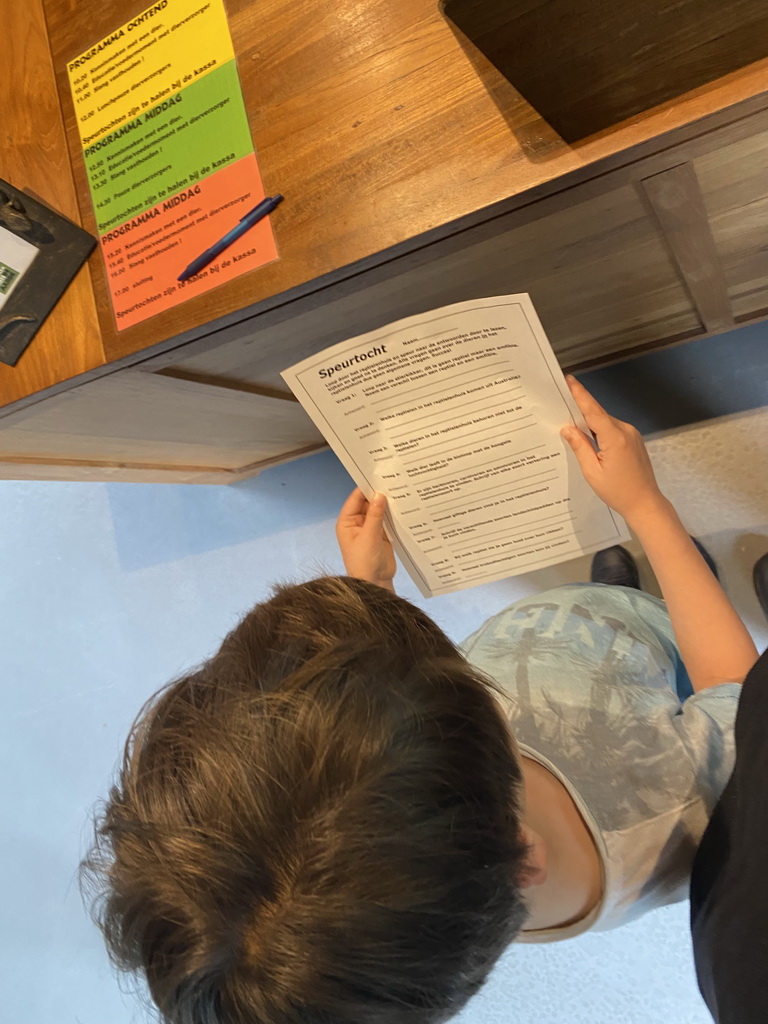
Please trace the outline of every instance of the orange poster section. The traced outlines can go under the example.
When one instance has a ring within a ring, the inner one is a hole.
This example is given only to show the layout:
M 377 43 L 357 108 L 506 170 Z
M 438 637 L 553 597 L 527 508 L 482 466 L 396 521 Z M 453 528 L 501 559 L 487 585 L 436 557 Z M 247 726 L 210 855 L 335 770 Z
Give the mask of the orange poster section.
M 176 305 L 182 300 L 200 294 L 277 258 L 276 246 L 268 217 L 256 224 L 193 279 L 180 284 L 177 279 L 188 264 L 232 228 L 264 195 L 255 154 L 251 154 L 195 184 L 101 237 L 118 329 L 123 329 Z
M 264 198 L 223 0 L 157 0 L 68 63 L 68 72 L 117 327 L 122 330 L 277 258 L 268 218 L 253 227 L 194 278 L 183 284 L 177 280 L 187 266 L 223 237 Z

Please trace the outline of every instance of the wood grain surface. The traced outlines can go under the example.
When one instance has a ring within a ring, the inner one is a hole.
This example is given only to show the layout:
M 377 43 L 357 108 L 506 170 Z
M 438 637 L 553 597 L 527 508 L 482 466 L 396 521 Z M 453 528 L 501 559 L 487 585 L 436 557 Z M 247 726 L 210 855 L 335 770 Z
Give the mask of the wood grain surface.
M 267 192 L 281 191 L 286 199 L 273 218 L 280 260 L 120 333 L 115 330 L 101 272 L 96 265 L 95 286 L 107 360 L 134 355 L 154 346 L 189 340 L 345 278 L 456 231 L 456 222 L 479 222 L 538 187 L 555 191 L 593 174 L 596 160 L 626 161 L 628 151 L 768 89 L 768 61 L 756 64 L 577 146 L 567 146 L 480 53 L 447 22 L 434 0 L 391 0 L 379 4 L 347 0 L 326 4 L 313 0 L 229 0 L 227 8 L 253 135 Z M 147 5 L 141 0 L 45 0 L 51 44 L 85 226 L 94 226 L 65 71 L 67 61 Z
M 39 480 L 84 481 L 229 485 L 256 476 L 263 470 L 277 463 L 283 463 L 307 456 L 328 447 L 323 443 L 255 462 L 233 470 L 209 467 L 169 465 L 157 462 L 149 463 L 122 461 L 70 459 L 47 456 L 43 458 L 8 456 L 0 460 L 0 480 Z
M 768 247 L 766 236 L 768 221 L 768 123 L 763 130 L 699 156 L 695 161 L 695 168 L 710 226 L 728 287 L 732 308 L 738 322 L 760 315 L 768 315 Z
M 219 469 L 238 471 L 249 465 L 269 462 L 295 450 L 310 451 L 324 446 L 324 439 L 298 403 L 154 373 L 125 370 L 75 388 L 13 415 L 2 427 L 2 461 L 35 458 L 69 462 L 133 465 L 189 471 L 193 468 L 210 472 Z
M 187 348 L 149 362 L 159 368 L 167 363 L 177 371 L 214 374 L 277 388 L 281 384 L 280 370 L 310 353 L 389 323 L 394 308 L 401 317 L 460 300 L 529 291 L 561 364 L 571 367 L 613 353 L 700 329 L 701 323 L 660 237 L 632 184 L 615 182 L 609 174 L 599 192 L 584 185 L 571 190 L 565 209 L 545 200 L 536 205 L 538 215 L 526 222 L 514 213 L 497 219 L 494 232 L 464 239 L 463 245 L 421 264 L 391 265 L 392 277 L 372 282 L 346 295 L 329 296 L 320 316 L 316 310 L 300 312 L 274 323 L 261 323 L 251 336 L 234 332 L 233 339 L 197 356 Z
M 645 200 L 664 240 L 679 275 L 684 284 L 704 328 L 710 333 L 734 327 L 734 317 L 726 281 L 708 218 L 695 169 L 692 163 L 684 163 L 643 179 L 638 183 L 641 194 Z
M 20 190 L 24 190 L 65 216 L 81 224 L 47 39 L 41 0 L 22 3 L 2 3 L 2 25 L 3 55 L 0 61 L 0 175 Z M 49 386 L 56 381 L 70 378 L 103 364 L 104 358 L 89 269 L 86 264 L 81 269 L 15 368 L 0 363 L 0 406 Z
M 602 175 L 456 233 L 438 245 L 423 248 L 319 293 L 311 295 L 150 359 L 146 366 L 220 375 L 264 386 L 281 387 L 280 370 L 290 363 L 348 337 L 380 327 L 393 319 L 452 302 L 522 290 L 530 292 L 560 362 L 571 370 L 604 364 L 612 359 L 706 334 L 707 330 L 690 297 L 688 282 L 671 256 L 663 234 L 636 194 L 638 181 L 663 174 L 682 161 L 693 163 L 737 322 L 761 318 L 768 312 L 768 263 L 764 227 L 768 220 L 768 191 L 765 170 L 768 160 L 768 110 Z
M 445 12 L 566 141 L 580 140 L 768 56 L 768 6 L 761 0 L 578 0 L 445 0 Z

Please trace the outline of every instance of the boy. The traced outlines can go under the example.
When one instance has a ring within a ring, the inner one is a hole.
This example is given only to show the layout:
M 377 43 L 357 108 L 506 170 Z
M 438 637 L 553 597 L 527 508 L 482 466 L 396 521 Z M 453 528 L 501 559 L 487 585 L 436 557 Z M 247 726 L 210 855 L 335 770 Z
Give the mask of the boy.
M 656 572 L 668 605 L 626 587 L 566 586 L 520 602 L 476 631 L 461 655 L 430 620 L 391 592 L 396 563 L 381 526 L 384 503 L 353 492 L 339 516 L 337 535 L 350 579 L 323 579 L 278 591 L 272 600 L 254 609 L 201 669 L 163 691 L 139 716 L 85 868 L 104 889 L 99 920 L 117 964 L 144 973 L 161 1015 L 175 1024 L 405 1024 L 447 1020 L 481 986 L 498 956 L 512 940 L 545 941 L 622 923 L 644 910 L 683 897 L 693 852 L 732 765 L 732 725 L 740 682 L 757 656 L 750 637 L 658 487 L 641 439 L 633 428 L 612 419 L 574 380 L 568 382 L 600 449 L 574 428 L 563 432 L 591 486 L 634 528 Z

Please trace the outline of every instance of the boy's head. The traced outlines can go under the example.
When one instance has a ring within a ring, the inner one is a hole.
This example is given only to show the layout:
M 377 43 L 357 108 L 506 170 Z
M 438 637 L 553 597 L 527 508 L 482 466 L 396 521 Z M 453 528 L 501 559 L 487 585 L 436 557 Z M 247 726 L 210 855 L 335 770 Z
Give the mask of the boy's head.
M 327 578 L 278 590 L 272 600 L 256 607 L 226 639 L 219 652 L 196 672 L 161 691 L 141 712 L 126 748 L 120 776 L 97 825 L 97 843 L 84 865 L 86 877 L 100 889 L 96 912 L 116 964 L 145 974 L 153 999 L 166 1019 L 177 1024 L 423 1024 L 451 1017 L 482 984 L 501 951 L 517 935 L 526 915 L 519 882 L 525 871 L 526 848 L 521 838 L 518 798 L 521 776 L 508 731 L 490 688 L 425 614 L 387 591 L 350 578 Z

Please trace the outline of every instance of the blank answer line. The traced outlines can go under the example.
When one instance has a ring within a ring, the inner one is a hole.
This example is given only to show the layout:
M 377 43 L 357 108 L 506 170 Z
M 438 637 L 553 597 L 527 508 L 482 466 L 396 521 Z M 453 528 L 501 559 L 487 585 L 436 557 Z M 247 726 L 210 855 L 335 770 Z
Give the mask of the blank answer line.
M 552 516 L 540 518 L 537 518 L 535 524 L 537 527 L 540 523 L 544 523 L 553 519 L 561 518 L 559 517 L 565 513 L 558 513 Z M 530 525 L 527 527 L 520 527 L 521 530 L 529 529 L 534 528 Z M 445 535 L 443 534 L 444 539 L 448 542 L 453 538 L 445 538 Z M 576 513 L 567 513 L 573 517 L 574 517 Z
M 545 475 L 551 471 L 551 467 L 546 470 L 526 477 L 518 478 L 518 483 L 509 488 L 506 483 L 498 483 L 490 487 L 480 491 L 476 491 L 473 497 L 469 502 L 470 504 L 477 499 L 490 492 L 503 491 L 512 491 L 521 489 L 522 481 L 530 480 Z M 431 507 L 430 512 L 439 512 L 440 508 L 449 507 L 459 508 L 461 507 L 452 500 Z
M 538 521 L 537 523 L 513 530 L 502 530 L 491 533 L 484 533 L 481 542 L 500 536 L 508 536 L 511 538 L 518 534 L 524 534 L 538 529 L 542 521 Z M 453 549 L 459 551 L 475 548 L 478 546 L 478 537 L 473 542 Z M 468 534 L 464 534 L 454 538 L 444 538 L 446 544 L 451 545 L 453 540 L 465 540 Z M 560 522 L 564 525 L 565 521 L 574 519 L 574 514 L 566 514 Z M 554 527 L 558 523 L 553 523 L 550 518 L 549 528 Z
M 435 486 L 442 480 L 455 480 L 457 485 L 461 483 L 462 477 L 456 477 L 455 472 L 453 472 L 441 477 L 434 478 L 434 483 L 427 484 L 423 489 L 425 490 Z M 512 454 L 512 458 L 515 459 L 532 451 L 545 447 L 545 442 L 527 449 L 522 450 Z M 473 476 L 477 475 L 478 471 L 486 466 L 491 465 L 498 460 L 494 459 L 482 464 L 469 472 L 466 476 Z M 422 500 L 430 500 L 422 494 L 422 489 L 416 486 L 416 490 Z M 508 458 L 505 454 L 504 458 Z
M 505 431 L 504 434 L 509 434 L 534 427 L 537 424 L 527 424 L 526 426 Z M 402 461 L 404 466 L 415 466 L 420 464 L 423 460 L 421 457 L 411 462 Z M 520 417 L 509 422 L 516 422 L 524 419 L 533 417 L 533 414 L 527 414 L 526 416 Z M 419 450 L 419 455 L 436 446 L 425 446 Z M 439 442 L 438 445 L 441 445 L 445 442 Z M 449 440 L 453 441 L 453 437 Z
M 403 461 L 404 465 L 414 465 L 420 463 L 422 452 L 446 445 L 449 445 L 453 451 L 458 451 L 472 444 L 476 444 L 476 441 L 471 441 L 464 444 L 454 445 L 455 437 L 441 439 L 442 440 L 431 445 L 420 446 L 416 454 L 420 457 L 410 463 L 404 459 Z M 499 424 L 491 423 L 484 427 L 469 433 L 464 433 L 460 436 L 469 437 L 475 437 L 479 434 L 485 433 L 490 430 L 495 432 Z M 534 414 L 528 414 L 525 416 L 519 417 L 508 422 L 517 422 L 532 417 Z M 411 455 L 410 451 L 402 454 Z M 396 456 L 402 453 L 395 452 Z M 497 435 L 494 433 L 492 437 Z
M 503 565 L 508 562 L 513 561 L 520 555 L 536 551 L 538 546 L 523 551 L 515 552 L 501 559 L 498 564 Z M 487 572 L 482 572 L 473 576 L 467 576 L 463 578 L 463 582 L 469 582 L 475 579 L 487 577 Z M 523 566 L 528 565 L 542 565 L 542 559 L 540 558 L 523 564 Z M 578 534 L 584 532 L 581 530 L 576 530 L 571 536 L 575 537 Z M 545 551 L 541 553 L 546 557 L 550 557 L 545 555 Z
M 490 424 L 480 429 L 467 434 L 462 435 L 465 437 L 474 437 L 478 434 L 484 433 L 491 429 L 495 429 L 496 424 Z M 457 451 L 472 444 L 477 443 L 474 441 L 469 441 L 465 444 L 457 445 L 453 449 Z M 445 439 L 443 442 L 439 442 L 439 444 L 445 443 Z M 429 446 L 430 448 L 435 446 Z
M 471 379 L 462 381 L 464 384 L 473 382 L 477 380 L 485 378 L 487 369 L 492 369 L 496 367 L 508 365 L 502 361 L 494 364 L 484 366 L 484 372 L 478 376 Z M 431 387 L 432 383 L 422 384 L 415 388 L 405 391 L 398 391 L 398 397 L 401 398 L 411 395 L 427 387 Z M 439 383 L 453 381 L 461 377 L 461 372 L 454 376 L 448 377 L 442 376 Z M 393 396 L 389 395 L 379 401 L 371 403 L 372 407 L 378 405 L 382 402 L 390 401 Z M 451 386 L 439 392 L 432 392 L 438 394 L 446 390 L 451 390 Z M 513 374 L 513 369 L 509 367 L 509 372 Z
M 430 427 L 439 427 L 456 419 L 455 413 L 470 406 L 483 408 L 481 399 L 483 395 L 478 395 L 470 401 L 465 401 L 463 406 L 454 406 L 451 411 L 451 415 L 441 420 L 432 420 L 433 413 L 428 410 L 422 417 L 409 423 L 409 428 L 397 434 L 389 434 L 389 439 L 396 442 L 401 437 L 407 437 L 419 429 L 419 425 L 422 421 Z M 496 406 L 484 408 L 500 409 L 511 401 L 521 401 L 525 396 L 525 392 L 512 397 L 513 391 L 522 391 L 522 386 L 520 385 L 506 392 L 507 397 Z M 386 423 L 381 425 L 386 431 Z M 441 409 L 440 413 L 446 411 Z
M 462 388 L 475 383 L 478 381 L 487 379 L 487 375 L 485 372 L 474 377 L 462 380 L 460 386 L 452 385 L 449 387 L 432 391 L 425 397 L 430 398 L 444 394 L 453 391 L 457 397 L 463 397 L 460 393 Z M 487 387 L 494 386 L 507 382 L 513 379 L 520 379 L 516 374 L 509 377 L 504 377 L 500 380 L 495 380 L 488 383 Z M 406 394 L 409 395 L 422 390 L 430 385 L 423 385 Z M 388 408 L 396 408 L 402 403 L 399 401 Z M 381 401 L 391 401 L 392 396 L 390 395 Z M 373 408 L 380 403 L 375 402 L 370 404 Z M 379 411 L 386 414 L 387 408 Z M 485 390 L 485 388 L 481 388 L 480 390 Z
M 518 555 L 527 554 L 544 545 L 538 544 L 531 547 L 520 550 L 516 552 L 512 552 L 503 559 L 502 562 L 510 560 Z M 485 552 L 476 552 L 474 558 L 479 554 L 485 554 Z M 470 557 L 465 555 L 456 557 Z
M 459 406 L 453 407 L 449 416 L 441 420 L 432 420 L 430 412 L 420 418 L 427 421 L 431 427 L 439 427 L 446 423 L 449 423 L 456 418 L 454 414 L 459 410 L 469 407 L 474 407 L 483 406 L 484 410 L 489 411 L 507 404 L 511 400 L 507 399 L 501 403 L 492 407 L 485 406 L 481 400 L 481 395 Z M 396 440 L 401 437 L 405 437 L 413 433 L 414 428 L 418 421 L 410 424 L 408 430 L 397 435 L 390 435 L 390 440 Z
M 484 580 L 488 580 L 488 572 L 477 573 L 472 576 L 463 576 L 459 568 L 453 571 L 453 578 L 444 583 L 440 589 L 434 591 L 436 596 L 441 593 L 446 592 L 447 588 L 452 587 L 457 580 L 461 582 L 462 585 L 479 579 Z M 523 568 L 530 565 L 541 565 L 541 559 L 534 560 L 517 565 L 516 568 Z
M 537 519 L 535 524 L 524 526 L 516 526 L 512 532 L 523 532 L 527 529 L 534 529 L 544 522 L 550 522 L 554 519 L 558 519 L 563 515 L 569 515 L 571 519 L 575 518 L 575 512 L 556 512 L 555 515 L 547 515 L 541 519 Z M 442 533 L 442 537 L 446 544 L 450 544 L 452 540 L 458 540 L 462 537 L 467 537 L 466 533 L 461 535 L 457 534 L 455 538 L 447 537 Z M 508 534 L 509 530 L 502 529 L 502 534 Z M 476 527 L 468 526 L 467 529 L 476 529 Z M 493 537 L 493 534 L 487 534 L 486 537 Z
M 432 420 L 432 413 L 426 413 L 421 418 L 429 423 L 429 427 L 441 427 L 443 423 L 449 423 L 456 418 L 454 414 L 461 409 L 465 409 L 469 406 L 482 407 L 482 402 L 478 400 L 479 396 L 463 403 L 462 406 L 454 406 L 451 412 L 451 416 L 447 416 L 444 420 Z M 400 437 L 407 437 L 414 432 L 414 429 L 420 421 L 418 419 L 409 425 L 409 429 L 399 434 L 390 434 L 389 439 L 395 441 Z M 500 409 L 511 401 L 519 401 L 524 395 L 518 395 L 517 398 L 507 398 L 499 402 L 498 406 L 485 406 L 482 411 L 487 411 L 496 409 Z M 517 391 L 520 389 L 516 387 L 512 391 Z

